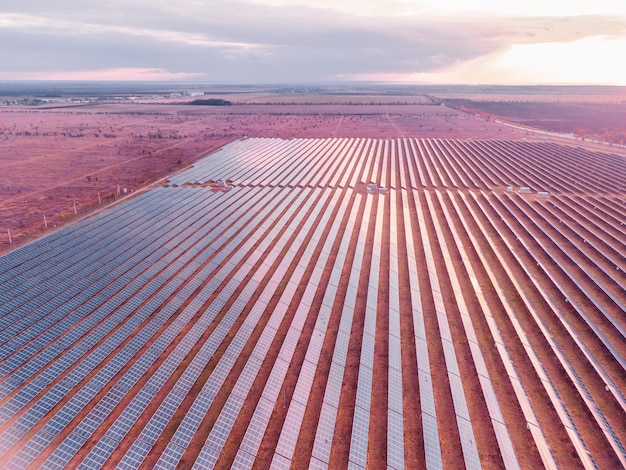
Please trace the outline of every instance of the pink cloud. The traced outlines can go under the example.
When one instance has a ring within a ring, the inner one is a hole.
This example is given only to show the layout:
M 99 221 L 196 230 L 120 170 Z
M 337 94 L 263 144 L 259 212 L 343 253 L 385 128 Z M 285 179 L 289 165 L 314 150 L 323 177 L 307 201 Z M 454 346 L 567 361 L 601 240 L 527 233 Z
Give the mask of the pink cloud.
M 42 73 L 9 73 L 0 74 L 0 79 L 13 80 L 19 80 L 23 79 L 32 80 L 88 81 L 92 80 L 101 81 L 182 81 L 200 77 L 204 74 L 199 73 L 173 72 L 158 68 L 110 68 L 108 69 L 74 71 L 57 71 Z

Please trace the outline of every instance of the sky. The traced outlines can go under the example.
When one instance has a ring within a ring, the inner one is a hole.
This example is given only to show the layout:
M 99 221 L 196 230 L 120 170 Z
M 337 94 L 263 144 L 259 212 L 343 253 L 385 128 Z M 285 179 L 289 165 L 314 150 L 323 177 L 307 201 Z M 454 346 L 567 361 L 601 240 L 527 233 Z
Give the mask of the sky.
M 374 81 L 427 84 L 585 84 L 626 85 L 626 0 L 267 0 L 9 0 L 0 3 L 0 80 L 135 80 L 183 81 L 228 84 L 301 84 L 348 81 Z

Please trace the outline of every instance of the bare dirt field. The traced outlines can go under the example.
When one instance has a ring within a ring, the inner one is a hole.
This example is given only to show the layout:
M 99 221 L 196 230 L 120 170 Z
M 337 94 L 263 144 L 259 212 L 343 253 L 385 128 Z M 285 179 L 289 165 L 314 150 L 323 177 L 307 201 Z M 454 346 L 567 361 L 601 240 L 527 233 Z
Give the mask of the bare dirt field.
M 479 135 L 484 138 L 520 138 L 525 132 L 481 119 L 444 106 L 427 104 L 431 101 L 423 97 L 388 97 L 373 104 L 347 104 L 362 100 L 376 100 L 376 97 L 317 97 L 309 100 L 336 100 L 334 105 L 275 104 L 251 105 L 242 103 L 226 107 L 180 105 L 148 102 L 57 107 L 3 106 L 0 111 L 0 253 L 20 245 L 48 230 L 74 219 L 74 203 L 78 217 L 124 194 L 122 190 L 133 191 L 187 166 L 202 156 L 232 140 L 243 137 L 374 137 L 435 136 L 445 138 L 467 138 Z M 249 99 L 270 101 L 267 95 L 244 96 Z M 402 101 L 416 104 L 385 104 L 391 100 Z M 275 102 L 283 98 L 274 95 Z
M 507 86 L 485 85 L 483 86 L 447 86 L 423 87 L 423 92 L 442 100 L 455 99 L 462 99 L 474 101 L 521 102 L 566 103 L 624 103 L 626 99 L 626 87 L 612 86 Z
M 618 87 L 445 87 L 330 88 L 216 87 L 203 97 L 226 98 L 233 106 L 190 106 L 195 97 L 146 87 L 144 95 L 132 96 L 133 88 L 111 88 L 110 93 L 127 93 L 121 97 L 104 98 L 105 91 L 86 84 L 82 87 L 57 85 L 50 93 L 61 96 L 68 93 L 69 99 L 37 100 L 38 106 L 0 106 L 0 254 L 7 251 L 121 196 L 186 167 L 204 155 L 235 139 L 245 137 L 315 138 L 338 137 L 423 137 L 539 140 L 549 137 L 532 132 L 532 128 L 578 136 L 578 141 L 548 136 L 562 143 L 591 146 L 604 152 L 606 145 L 593 144 L 591 140 L 622 143 L 626 137 L 626 91 Z M 17 96 L 6 96 L 0 102 L 10 103 Z M 15 87 L 10 89 L 13 94 L 29 92 Z M 86 98 L 77 94 L 96 94 L 97 98 Z
M 525 126 L 550 132 L 573 134 L 582 139 L 595 140 L 623 145 L 626 141 L 626 89 L 622 87 L 518 87 L 512 89 L 507 87 L 474 87 L 469 89 L 445 91 L 436 95 L 442 102 L 451 107 L 473 113 L 487 119 L 500 119 Z
M 531 102 L 501 102 L 491 101 L 469 102 L 461 100 L 456 100 L 453 105 L 459 106 L 502 118 L 527 126 L 554 132 L 567 133 L 574 133 L 582 137 L 598 138 L 605 141 L 618 143 L 623 145 L 626 141 L 626 103 L 553 103 Z

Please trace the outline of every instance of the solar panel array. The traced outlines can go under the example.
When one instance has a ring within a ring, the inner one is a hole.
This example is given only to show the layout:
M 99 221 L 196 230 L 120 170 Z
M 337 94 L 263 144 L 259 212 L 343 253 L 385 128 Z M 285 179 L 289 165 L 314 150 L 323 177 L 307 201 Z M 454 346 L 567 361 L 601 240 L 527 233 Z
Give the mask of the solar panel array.
M 626 467 L 626 361 L 626 205 L 626 159 L 622 156 L 543 142 L 422 139 L 267 139 L 236 140 L 155 188 L 0 257 L 0 462 L 8 468 L 251 468 L 254 464 L 279 468 L 441 468 L 462 463 L 467 467 Z M 506 188 L 531 187 L 530 195 Z

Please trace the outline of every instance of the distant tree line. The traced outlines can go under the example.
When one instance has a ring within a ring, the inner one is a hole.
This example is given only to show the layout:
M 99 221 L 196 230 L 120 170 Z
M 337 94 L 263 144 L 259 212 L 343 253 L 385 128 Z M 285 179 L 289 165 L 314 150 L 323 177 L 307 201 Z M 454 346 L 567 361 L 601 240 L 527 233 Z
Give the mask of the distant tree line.
M 221 99 L 212 98 L 208 99 L 196 99 L 188 103 L 188 104 L 193 105 L 198 105 L 219 106 L 228 106 L 232 105 L 232 102 L 227 100 Z

